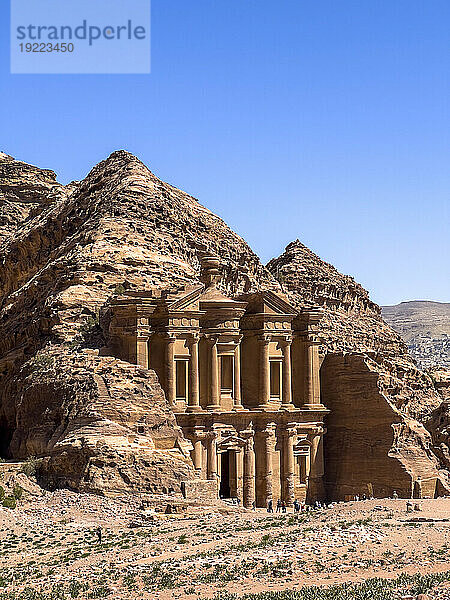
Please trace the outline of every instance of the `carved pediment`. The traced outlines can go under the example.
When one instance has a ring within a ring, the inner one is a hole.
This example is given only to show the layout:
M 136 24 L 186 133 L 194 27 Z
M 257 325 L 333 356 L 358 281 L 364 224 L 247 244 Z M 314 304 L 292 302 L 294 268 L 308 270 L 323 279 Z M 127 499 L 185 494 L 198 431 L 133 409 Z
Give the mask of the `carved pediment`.
M 246 314 L 255 314 L 278 315 L 282 316 L 287 315 L 294 317 L 298 311 L 284 298 L 278 294 L 268 290 L 244 296 L 241 299 L 245 299 L 248 303 Z
M 236 435 L 230 435 L 232 436 L 223 437 L 220 441 L 217 446 L 218 451 L 224 451 L 241 448 L 245 445 L 245 440 Z
M 169 301 L 168 301 L 166 305 L 168 312 L 193 311 L 199 311 L 199 300 L 201 295 L 203 291 L 203 287 L 204 286 L 200 285 L 181 295 Z
M 309 455 L 310 453 L 311 443 L 308 439 L 306 434 L 301 434 L 298 438 L 296 443 L 295 443 L 293 448 L 294 452 L 294 455 Z

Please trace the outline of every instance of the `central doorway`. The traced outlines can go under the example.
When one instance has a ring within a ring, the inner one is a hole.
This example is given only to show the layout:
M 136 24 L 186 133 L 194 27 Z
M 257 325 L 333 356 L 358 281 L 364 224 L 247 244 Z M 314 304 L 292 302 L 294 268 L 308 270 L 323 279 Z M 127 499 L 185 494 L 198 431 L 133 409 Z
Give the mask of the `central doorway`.
M 220 454 L 221 466 L 221 472 L 219 493 L 221 498 L 231 498 L 230 479 L 230 451 L 227 451 Z

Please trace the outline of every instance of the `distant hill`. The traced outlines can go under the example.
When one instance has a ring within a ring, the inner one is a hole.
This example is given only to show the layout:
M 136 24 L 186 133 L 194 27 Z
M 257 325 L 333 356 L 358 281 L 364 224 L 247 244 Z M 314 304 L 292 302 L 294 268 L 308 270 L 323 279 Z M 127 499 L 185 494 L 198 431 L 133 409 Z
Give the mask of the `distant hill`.
M 391 306 L 382 306 L 382 314 L 385 319 L 405 340 L 413 357 L 417 360 L 422 368 L 427 368 L 437 365 L 450 368 L 450 303 L 444 303 L 429 301 L 410 301 Z

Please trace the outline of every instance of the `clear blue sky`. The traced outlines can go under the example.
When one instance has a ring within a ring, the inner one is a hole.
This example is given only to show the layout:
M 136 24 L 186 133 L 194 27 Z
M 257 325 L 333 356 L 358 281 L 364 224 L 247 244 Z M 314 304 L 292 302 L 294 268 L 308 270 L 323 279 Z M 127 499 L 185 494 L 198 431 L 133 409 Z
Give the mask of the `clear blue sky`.
M 94 164 L 121 147 L 139 156 L 159 177 L 191 193 L 230 224 L 265 261 L 280 254 L 288 242 L 298 237 L 324 259 L 363 283 L 377 303 L 388 304 L 414 299 L 450 301 L 449 244 L 450 137 L 449 99 L 450 1 L 444 0 L 271 1 L 261 0 L 152 0 L 152 73 L 148 75 L 9 75 L 9 10 L 7 0 L 0 0 L 0 148 L 17 158 L 56 171 L 61 182 L 83 178 Z

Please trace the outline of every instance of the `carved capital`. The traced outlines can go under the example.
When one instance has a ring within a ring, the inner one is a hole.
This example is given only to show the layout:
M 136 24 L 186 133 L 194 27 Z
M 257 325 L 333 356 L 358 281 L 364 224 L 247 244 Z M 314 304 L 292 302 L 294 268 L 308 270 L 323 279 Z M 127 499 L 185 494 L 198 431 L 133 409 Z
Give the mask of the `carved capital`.
M 204 435 L 204 439 L 205 439 L 212 443 L 216 441 L 218 439 L 219 435 L 218 431 L 212 430 L 207 432 Z
M 205 428 L 202 426 L 195 426 L 192 428 L 192 432 L 191 434 L 195 441 L 196 440 L 204 440 L 206 436 L 205 432 Z
M 273 450 L 275 446 L 276 442 L 276 434 L 275 436 L 276 428 L 276 424 L 274 423 L 269 423 L 266 427 L 262 432 L 266 439 L 266 446 L 272 449 Z
M 138 332 L 136 338 L 137 341 L 140 342 L 148 342 L 149 338 L 149 337 L 148 333 L 142 332 Z
M 193 345 L 198 344 L 200 337 L 201 336 L 197 333 L 191 333 L 187 339 L 188 346 L 192 346 Z
M 285 335 L 280 339 L 278 341 L 279 345 L 283 348 L 285 348 L 291 345 L 292 341 L 292 335 Z
M 288 437 L 292 437 L 297 435 L 298 434 L 298 430 L 300 426 L 298 423 L 288 423 L 284 432 L 284 435 Z

